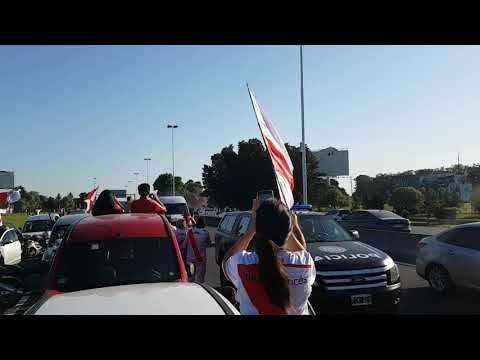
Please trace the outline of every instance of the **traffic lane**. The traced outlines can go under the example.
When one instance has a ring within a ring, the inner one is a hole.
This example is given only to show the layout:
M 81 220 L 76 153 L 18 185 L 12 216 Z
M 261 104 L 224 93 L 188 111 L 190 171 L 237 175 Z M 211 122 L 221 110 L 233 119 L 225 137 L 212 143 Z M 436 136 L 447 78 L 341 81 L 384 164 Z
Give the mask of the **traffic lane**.
M 417 275 L 415 265 L 398 263 L 402 282 L 402 292 L 400 306 L 400 314 L 409 315 L 465 315 L 480 314 L 480 293 L 475 292 L 467 289 L 458 289 L 452 294 L 444 295 L 435 293 L 431 290 L 427 281 Z
M 413 234 L 421 234 L 430 236 L 431 235 L 435 235 L 451 227 L 449 226 L 444 226 L 440 225 L 438 226 L 411 226 L 412 231 L 410 232 Z

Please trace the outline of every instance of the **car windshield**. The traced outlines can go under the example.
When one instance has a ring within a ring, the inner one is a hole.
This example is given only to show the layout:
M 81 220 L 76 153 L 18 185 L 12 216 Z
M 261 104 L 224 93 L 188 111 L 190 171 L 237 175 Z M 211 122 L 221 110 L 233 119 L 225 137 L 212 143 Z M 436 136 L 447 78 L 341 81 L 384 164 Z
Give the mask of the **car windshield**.
M 52 241 L 57 239 L 59 238 L 63 238 L 70 225 L 66 224 L 68 225 L 57 225 L 54 229 L 52 233 L 51 238 Z
M 171 282 L 180 278 L 179 264 L 171 241 L 158 238 L 143 238 L 141 239 L 129 239 L 109 240 L 100 242 L 73 244 L 66 246 L 62 255 L 59 260 L 58 268 L 55 279 L 55 286 L 59 291 L 68 292 L 101 287 L 140 283 L 163 282 Z
M 186 208 L 186 204 L 184 203 L 177 203 L 173 204 L 164 204 L 167 210 L 167 215 L 178 214 L 182 214 L 185 212 Z
M 319 215 L 299 215 L 298 218 L 301 229 L 307 243 L 318 242 L 352 241 L 352 236 L 333 220 L 325 218 Z
M 46 220 L 38 220 L 34 221 L 30 221 L 25 223 L 23 230 L 23 232 L 40 232 L 49 231 L 50 229 L 50 221 Z

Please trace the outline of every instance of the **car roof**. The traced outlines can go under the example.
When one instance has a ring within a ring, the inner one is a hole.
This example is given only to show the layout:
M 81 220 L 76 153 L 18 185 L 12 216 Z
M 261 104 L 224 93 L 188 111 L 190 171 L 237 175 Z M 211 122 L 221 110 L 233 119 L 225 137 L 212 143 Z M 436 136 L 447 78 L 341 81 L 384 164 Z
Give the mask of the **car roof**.
M 162 203 L 167 204 L 186 203 L 186 201 L 184 197 L 180 196 L 160 196 L 159 199 L 160 199 Z
M 55 213 L 51 213 L 50 215 L 48 214 L 43 214 L 35 215 L 28 217 L 26 221 L 32 221 L 49 220 L 54 219 L 55 216 L 59 216 L 59 215 Z
M 471 222 L 473 223 L 468 223 L 455 226 L 455 228 L 465 228 L 476 227 L 480 227 L 480 222 Z
M 117 214 L 97 216 L 87 216 L 80 220 L 73 229 L 66 243 L 90 243 L 92 242 L 126 238 L 169 238 L 169 234 L 165 225 L 169 223 L 164 217 L 156 214 L 150 214 L 131 213 L 127 214 Z
M 126 285 L 91 289 L 55 295 L 49 298 L 37 308 L 35 314 L 80 315 L 209 315 L 225 315 L 225 312 L 215 298 L 201 285 L 194 283 L 155 283 Z M 220 296 L 221 301 L 226 302 L 227 300 Z M 235 311 L 231 305 L 228 307 Z
M 84 214 L 75 214 L 62 216 L 55 224 L 55 226 L 58 226 L 69 225 L 83 218 L 91 215 L 83 213 Z

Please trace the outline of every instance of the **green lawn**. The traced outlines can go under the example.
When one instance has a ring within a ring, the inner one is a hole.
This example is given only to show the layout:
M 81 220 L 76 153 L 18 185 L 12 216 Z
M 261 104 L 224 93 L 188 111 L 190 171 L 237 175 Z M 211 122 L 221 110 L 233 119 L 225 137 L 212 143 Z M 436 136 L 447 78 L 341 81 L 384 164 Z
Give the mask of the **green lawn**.
M 23 213 L 16 213 L 14 214 L 6 214 L 2 215 L 2 219 L 5 224 L 10 223 L 14 224 L 17 228 L 22 228 L 28 216 L 27 214 Z

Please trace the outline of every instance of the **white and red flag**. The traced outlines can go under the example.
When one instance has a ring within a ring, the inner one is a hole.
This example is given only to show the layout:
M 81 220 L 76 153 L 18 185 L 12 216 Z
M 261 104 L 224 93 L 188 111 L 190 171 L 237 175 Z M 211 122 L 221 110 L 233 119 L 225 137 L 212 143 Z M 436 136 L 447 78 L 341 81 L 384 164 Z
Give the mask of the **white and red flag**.
M 259 127 L 266 147 L 273 165 L 275 175 L 281 200 L 289 209 L 293 206 L 294 202 L 293 192 L 294 188 L 293 165 L 283 141 L 271 122 L 263 110 L 257 102 L 252 92 L 248 89 Z
M 98 185 L 97 187 L 87 194 L 87 195 L 84 201 L 87 203 L 86 213 L 91 212 L 92 209 L 94 204 L 95 198 L 98 189 Z

